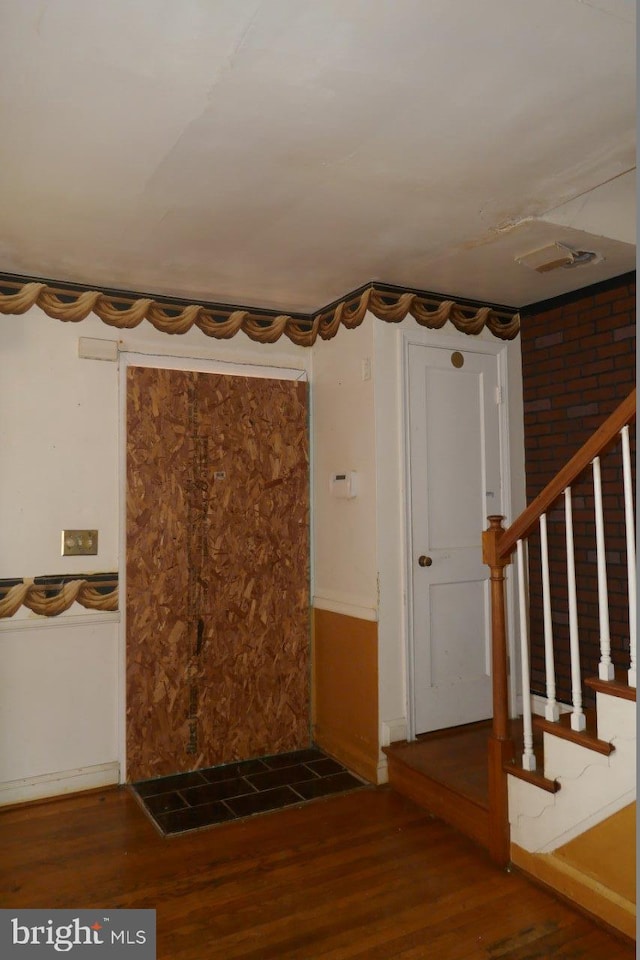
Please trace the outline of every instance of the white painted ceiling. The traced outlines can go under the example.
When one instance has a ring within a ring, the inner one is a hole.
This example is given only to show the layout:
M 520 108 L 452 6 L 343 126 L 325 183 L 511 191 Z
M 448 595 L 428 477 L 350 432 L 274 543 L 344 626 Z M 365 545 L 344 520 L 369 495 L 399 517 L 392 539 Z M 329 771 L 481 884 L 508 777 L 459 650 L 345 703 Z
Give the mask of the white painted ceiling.
M 635 269 L 635 2 L 629 0 L 9 0 L 1 0 L 0 13 L 0 271 L 188 298 L 310 312 L 372 280 L 520 307 Z M 540 274 L 514 261 L 516 257 L 556 241 L 600 253 L 601 263 Z

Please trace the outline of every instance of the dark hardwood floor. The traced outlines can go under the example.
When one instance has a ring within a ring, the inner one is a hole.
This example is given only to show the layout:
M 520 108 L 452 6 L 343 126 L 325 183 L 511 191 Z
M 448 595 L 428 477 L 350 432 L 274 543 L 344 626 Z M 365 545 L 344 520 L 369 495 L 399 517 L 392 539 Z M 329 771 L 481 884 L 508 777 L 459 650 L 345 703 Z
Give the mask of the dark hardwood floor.
M 518 874 L 493 867 L 486 853 L 452 829 L 387 788 L 372 788 L 170 838 L 161 838 L 126 787 L 12 809 L 0 813 L 0 907 L 84 908 L 156 907 L 159 960 L 287 960 L 346 960 L 353 957 L 362 960 L 550 960 L 629 960 L 636 951 Z

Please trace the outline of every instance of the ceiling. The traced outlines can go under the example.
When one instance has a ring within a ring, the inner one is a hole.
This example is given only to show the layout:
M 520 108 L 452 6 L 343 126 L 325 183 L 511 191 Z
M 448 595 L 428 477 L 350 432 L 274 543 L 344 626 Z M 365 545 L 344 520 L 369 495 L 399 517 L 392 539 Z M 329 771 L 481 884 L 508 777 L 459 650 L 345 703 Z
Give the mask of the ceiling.
M 259 0 L 1 0 L 0 22 L 0 272 L 217 302 L 309 313 L 372 280 L 515 307 L 543 300 L 635 269 L 635 2 L 629 0 Z M 600 262 L 539 273 L 515 259 L 556 241 L 599 254 Z

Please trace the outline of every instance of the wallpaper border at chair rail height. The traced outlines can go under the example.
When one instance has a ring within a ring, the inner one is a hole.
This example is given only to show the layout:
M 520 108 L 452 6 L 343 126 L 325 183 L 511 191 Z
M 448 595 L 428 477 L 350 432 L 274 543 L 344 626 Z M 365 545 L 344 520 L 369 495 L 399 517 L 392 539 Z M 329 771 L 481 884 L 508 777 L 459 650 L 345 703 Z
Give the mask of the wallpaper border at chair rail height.
M 88 609 L 102 611 L 118 611 L 118 572 L 112 572 L 88 574 L 65 574 L 45 575 L 32 578 L 10 578 L 0 579 L 0 619 L 11 618 L 23 605 L 40 616 L 55 617 L 69 609 L 76 602 Z

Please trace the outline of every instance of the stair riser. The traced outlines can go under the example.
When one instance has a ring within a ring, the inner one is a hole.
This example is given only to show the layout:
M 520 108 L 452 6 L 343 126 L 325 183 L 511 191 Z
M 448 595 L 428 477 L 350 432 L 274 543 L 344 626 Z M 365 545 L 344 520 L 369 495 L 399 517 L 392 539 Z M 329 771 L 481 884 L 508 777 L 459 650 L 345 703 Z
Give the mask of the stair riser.
M 596 693 L 596 700 L 598 738 L 610 741 L 636 740 L 636 703 L 616 697 L 612 697 L 602 693 Z
M 488 811 L 421 773 L 416 771 L 389 755 L 389 783 L 392 788 L 418 805 L 451 825 L 468 837 L 488 849 L 489 845 L 489 818 Z
M 590 768 L 578 780 L 565 783 L 557 794 L 549 794 L 530 784 L 514 778 L 509 778 L 509 805 L 511 829 L 511 841 L 531 853 L 551 852 L 613 814 L 635 800 L 635 785 L 626 791 L 610 797 L 602 786 L 606 778 L 598 767 Z

